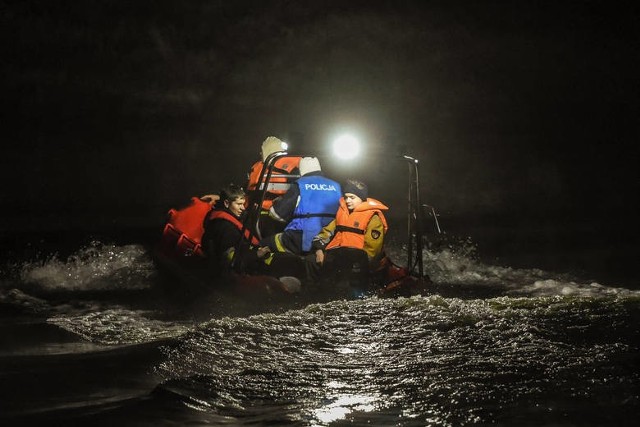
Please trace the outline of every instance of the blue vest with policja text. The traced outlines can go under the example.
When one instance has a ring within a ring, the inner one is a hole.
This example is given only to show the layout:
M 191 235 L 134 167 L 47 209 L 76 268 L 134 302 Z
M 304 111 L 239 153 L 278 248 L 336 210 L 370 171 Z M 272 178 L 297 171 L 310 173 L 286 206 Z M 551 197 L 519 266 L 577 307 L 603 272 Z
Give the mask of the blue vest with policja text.
M 289 223 L 285 229 L 288 230 L 302 230 L 302 248 L 304 252 L 310 251 L 313 238 L 320 232 L 322 228 L 334 219 L 339 206 L 339 202 L 342 194 L 340 186 L 337 182 L 320 175 L 313 175 L 309 176 L 303 176 L 296 181 L 300 191 L 300 199 L 294 211 L 293 218 Z

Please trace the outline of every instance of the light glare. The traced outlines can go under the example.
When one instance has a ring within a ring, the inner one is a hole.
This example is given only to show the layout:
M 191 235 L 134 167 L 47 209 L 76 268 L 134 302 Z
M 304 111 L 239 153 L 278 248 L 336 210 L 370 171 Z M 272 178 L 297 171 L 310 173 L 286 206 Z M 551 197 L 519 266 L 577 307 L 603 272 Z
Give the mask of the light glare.
M 333 145 L 334 152 L 339 158 L 346 159 L 351 159 L 355 157 L 359 154 L 360 149 L 359 142 L 356 138 L 350 135 L 344 135 L 336 139 Z

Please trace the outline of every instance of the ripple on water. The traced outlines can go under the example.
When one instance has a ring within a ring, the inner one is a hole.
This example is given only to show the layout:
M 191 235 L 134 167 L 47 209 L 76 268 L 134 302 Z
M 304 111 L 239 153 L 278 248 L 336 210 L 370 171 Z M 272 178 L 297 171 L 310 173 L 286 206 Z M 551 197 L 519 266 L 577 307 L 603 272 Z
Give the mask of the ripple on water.
M 521 298 L 503 297 L 485 300 L 464 300 L 431 296 L 390 300 L 372 299 L 319 304 L 281 314 L 267 314 L 241 319 L 226 318 L 208 322 L 184 336 L 177 345 L 165 347 L 166 359 L 156 370 L 169 381 L 180 383 L 198 377 L 203 381 L 189 388 L 188 396 L 208 403 L 215 413 L 243 417 L 248 407 L 267 404 L 279 407 L 278 417 L 321 425 L 340 418 L 364 419 L 383 424 L 401 415 L 420 423 L 437 420 L 444 426 L 492 421 L 501 408 L 535 407 L 534 401 L 550 405 L 548 395 L 555 395 L 556 407 L 577 398 L 588 400 L 610 390 L 610 386 L 598 379 L 610 362 L 628 357 L 637 350 L 629 341 L 632 331 L 620 330 L 612 334 L 608 325 L 617 321 L 623 325 L 630 308 L 621 309 L 621 300 L 616 298 L 554 297 Z M 637 373 L 624 364 L 617 373 L 629 387 L 637 389 Z M 630 309 L 638 316 L 637 300 Z

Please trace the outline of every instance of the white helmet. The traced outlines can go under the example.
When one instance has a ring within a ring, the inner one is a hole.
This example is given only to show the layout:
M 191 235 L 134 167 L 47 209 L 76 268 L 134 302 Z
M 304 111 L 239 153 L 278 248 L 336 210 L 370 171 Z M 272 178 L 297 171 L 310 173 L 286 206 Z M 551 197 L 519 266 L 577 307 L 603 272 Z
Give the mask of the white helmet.
M 300 175 L 303 176 L 309 173 L 321 171 L 320 161 L 315 157 L 304 157 L 300 159 L 299 166 Z
M 267 157 L 273 153 L 286 151 L 288 147 L 287 144 L 276 137 L 271 136 L 266 138 L 263 142 L 261 147 L 262 161 L 266 161 Z

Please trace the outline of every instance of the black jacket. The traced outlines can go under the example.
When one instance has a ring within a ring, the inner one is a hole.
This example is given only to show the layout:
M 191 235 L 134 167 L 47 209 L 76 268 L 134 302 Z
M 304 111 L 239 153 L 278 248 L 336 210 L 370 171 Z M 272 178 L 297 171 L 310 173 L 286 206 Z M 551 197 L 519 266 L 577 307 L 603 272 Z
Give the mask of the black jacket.
M 204 221 L 204 234 L 202 240 L 202 244 L 203 250 L 209 261 L 210 266 L 221 273 L 229 271 L 230 267 L 229 251 L 237 247 L 241 239 L 241 231 L 231 222 L 222 218 L 208 219 Z M 252 248 L 247 248 L 248 243 L 244 241 L 245 245 L 242 254 L 242 264 L 246 266 L 249 270 L 253 270 L 257 269 L 259 260 L 256 251 Z

